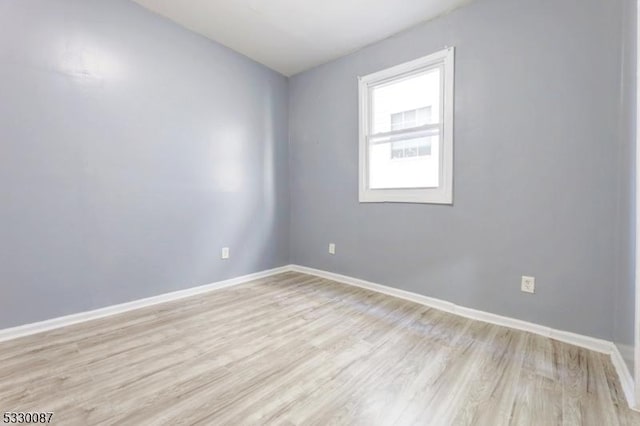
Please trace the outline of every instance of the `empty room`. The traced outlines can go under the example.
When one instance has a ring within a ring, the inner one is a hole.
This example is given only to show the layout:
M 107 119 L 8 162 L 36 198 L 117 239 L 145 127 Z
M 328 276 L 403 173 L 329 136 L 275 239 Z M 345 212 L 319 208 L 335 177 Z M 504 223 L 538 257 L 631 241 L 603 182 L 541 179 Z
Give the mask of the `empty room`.
M 640 425 L 640 248 L 636 231 L 640 223 L 638 119 L 638 1 L 631 0 L 0 0 L 0 424 L 117 425 L 542 425 Z

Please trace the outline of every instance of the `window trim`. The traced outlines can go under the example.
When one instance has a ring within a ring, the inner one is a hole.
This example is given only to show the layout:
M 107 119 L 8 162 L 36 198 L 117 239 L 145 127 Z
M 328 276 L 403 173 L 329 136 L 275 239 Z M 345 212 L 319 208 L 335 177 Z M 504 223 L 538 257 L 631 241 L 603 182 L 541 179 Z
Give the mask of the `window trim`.
M 454 118 L 454 77 L 455 47 L 447 47 L 441 51 L 370 74 L 358 77 L 359 95 L 359 203 L 381 202 L 444 204 L 453 205 L 453 140 Z M 368 151 L 367 141 L 372 109 L 371 105 L 370 88 L 392 80 L 399 79 L 413 73 L 432 68 L 441 66 L 443 71 L 442 128 L 440 156 L 440 186 L 436 188 L 370 189 L 368 183 Z

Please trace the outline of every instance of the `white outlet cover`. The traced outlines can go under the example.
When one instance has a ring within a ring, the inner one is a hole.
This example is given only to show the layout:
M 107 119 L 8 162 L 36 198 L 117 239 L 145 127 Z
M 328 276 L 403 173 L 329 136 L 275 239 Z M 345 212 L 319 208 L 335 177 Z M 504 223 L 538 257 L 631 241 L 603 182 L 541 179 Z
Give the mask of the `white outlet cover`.
M 222 247 L 221 258 L 224 259 L 229 259 L 230 255 L 230 251 L 228 247 L 224 247 L 223 249 Z
M 330 254 L 334 255 L 336 252 L 335 245 L 334 243 L 330 243 L 329 246 L 329 254 Z
M 535 293 L 535 277 L 526 276 L 522 276 L 521 285 L 521 290 L 522 292 L 531 293 L 531 294 Z

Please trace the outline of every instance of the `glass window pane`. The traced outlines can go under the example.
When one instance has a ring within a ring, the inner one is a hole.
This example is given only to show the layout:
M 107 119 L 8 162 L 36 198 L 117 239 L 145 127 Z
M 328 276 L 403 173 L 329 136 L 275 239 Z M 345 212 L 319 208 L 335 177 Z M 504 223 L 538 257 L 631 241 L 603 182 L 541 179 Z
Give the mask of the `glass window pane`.
M 416 115 L 416 110 L 410 110 L 404 112 L 404 120 L 405 124 L 404 128 L 408 128 L 415 127 Z
M 425 107 L 417 109 L 416 112 L 416 125 L 418 126 L 422 126 L 428 124 L 432 124 L 431 121 L 431 106 L 427 107 Z
M 391 130 L 398 130 L 403 128 L 403 113 L 396 113 L 391 115 Z
M 415 75 L 404 78 L 398 81 L 371 88 L 372 110 L 372 123 L 371 134 L 382 133 L 427 124 L 438 124 L 440 119 L 440 104 L 441 68 L 435 68 Z
M 392 137 L 373 139 L 369 145 L 369 188 L 374 189 L 417 188 L 434 188 L 439 186 L 440 165 L 439 160 L 439 150 L 440 138 L 438 133 L 433 135 L 420 137 L 408 137 L 402 138 Z
M 429 142 L 419 146 L 418 149 L 418 155 L 420 156 L 424 156 L 431 155 L 431 145 L 430 140 Z

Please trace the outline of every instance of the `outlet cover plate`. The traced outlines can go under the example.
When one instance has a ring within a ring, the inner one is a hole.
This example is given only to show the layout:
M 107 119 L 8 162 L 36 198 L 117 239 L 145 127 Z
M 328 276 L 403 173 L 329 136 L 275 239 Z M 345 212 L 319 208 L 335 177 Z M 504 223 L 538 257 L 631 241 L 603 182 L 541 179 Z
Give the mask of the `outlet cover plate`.
M 522 276 L 521 285 L 521 290 L 522 292 L 534 294 L 535 292 L 535 277 L 526 276 Z

